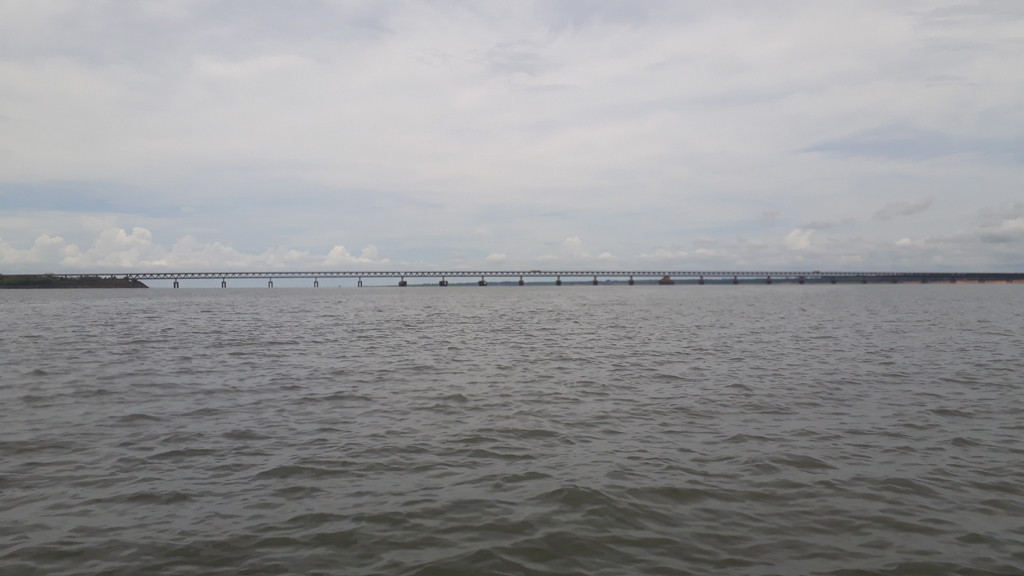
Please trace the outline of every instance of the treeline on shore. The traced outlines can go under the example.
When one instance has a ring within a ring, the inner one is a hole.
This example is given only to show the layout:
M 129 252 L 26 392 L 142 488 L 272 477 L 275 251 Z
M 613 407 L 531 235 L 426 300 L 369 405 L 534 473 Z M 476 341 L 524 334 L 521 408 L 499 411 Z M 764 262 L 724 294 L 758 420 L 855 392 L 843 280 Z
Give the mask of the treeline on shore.
M 36 289 L 59 288 L 149 288 L 146 284 L 136 279 L 94 275 L 72 276 L 60 276 L 52 274 L 28 275 L 10 275 L 0 274 L 0 289 Z

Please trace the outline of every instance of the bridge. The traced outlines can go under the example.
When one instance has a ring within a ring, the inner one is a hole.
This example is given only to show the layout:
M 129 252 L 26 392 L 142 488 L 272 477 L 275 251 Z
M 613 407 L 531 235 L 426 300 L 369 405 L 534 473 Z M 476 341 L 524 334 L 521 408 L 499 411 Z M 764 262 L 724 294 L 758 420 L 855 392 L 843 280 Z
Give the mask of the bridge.
M 332 271 L 178 272 L 132 272 L 117 274 L 64 274 L 61 278 L 106 277 L 134 280 L 172 280 L 174 288 L 178 288 L 182 280 L 220 280 L 222 289 L 228 286 L 228 279 L 263 279 L 272 287 L 274 279 L 313 279 L 313 287 L 319 287 L 319 279 L 357 279 L 357 286 L 362 287 L 363 279 L 398 278 L 398 286 L 408 286 L 407 278 L 436 278 L 439 286 L 447 286 L 449 278 L 480 278 L 476 283 L 481 286 L 487 286 L 487 279 L 518 279 L 518 285 L 525 286 L 527 280 L 546 279 L 560 286 L 565 278 L 589 278 L 594 286 L 599 284 L 599 279 L 629 279 L 625 282 L 632 286 L 638 279 L 656 279 L 659 284 L 674 284 L 676 279 L 703 284 L 707 281 L 739 284 L 741 279 L 748 283 L 754 281 L 770 284 L 774 282 L 817 283 L 857 282 L 890 283 L 968 282 L 972 283 L 1024 281 L 1024 273 L 934 272 L 896 272 L 767 270 L 763 271 L 665 270 L 632 270 L 620 271 L 598 270 L 537 270 L 519 271 L 497 270 L 414 270 L 406 271 L 391 270 L 387 271 Z

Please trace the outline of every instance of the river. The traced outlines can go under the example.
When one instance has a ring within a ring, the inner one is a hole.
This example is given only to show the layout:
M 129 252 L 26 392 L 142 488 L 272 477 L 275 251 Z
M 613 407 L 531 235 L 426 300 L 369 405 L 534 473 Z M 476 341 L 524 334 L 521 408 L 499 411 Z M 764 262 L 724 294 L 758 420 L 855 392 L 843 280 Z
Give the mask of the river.
M 786 286 L 584 286 L 5 291 L 0 294 L 0 575 L 344 574 L 349 575 L 726 575 L 1024 574 L 1024 287 L 1011 285 L 794 285 Z

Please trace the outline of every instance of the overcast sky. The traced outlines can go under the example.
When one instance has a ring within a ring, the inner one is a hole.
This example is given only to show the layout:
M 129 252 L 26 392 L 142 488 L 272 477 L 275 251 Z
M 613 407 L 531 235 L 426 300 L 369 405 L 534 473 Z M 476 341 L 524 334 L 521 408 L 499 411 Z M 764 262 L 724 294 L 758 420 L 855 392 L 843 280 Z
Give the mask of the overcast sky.
M 755 269 L 1024 271 L 1024 1 L 693 1 L 339 2 L 311 0 L 0 0 L 0 272 L 111 272 L 176 270 L 535 269 Z

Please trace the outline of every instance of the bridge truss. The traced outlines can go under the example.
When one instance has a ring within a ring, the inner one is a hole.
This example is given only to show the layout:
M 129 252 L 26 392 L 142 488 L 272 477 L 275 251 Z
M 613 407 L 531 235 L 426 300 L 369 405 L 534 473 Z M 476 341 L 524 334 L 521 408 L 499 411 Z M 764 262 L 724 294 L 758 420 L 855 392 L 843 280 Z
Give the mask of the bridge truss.
M 922 281 L 1010 281 L 1024 279 L 1023 273 L 919 272 L 811 271 L 785 270 L 741 271 L 699 270 L 515 270 L 359 270 L 355 271 L 233 271 L 211 272 L 140 272 L 89 274 L 70 274 L 58 275 L 64 278 L 105 277 L 141 280 L 179 280 L 280 279 L 315 279 L 348 278 L 352 279 L 397 278 L 404 280 L 408 278 L 515 278 L 519 279 L 534 278 L 606 278 L 734 279 L 745 278 L 826 280 L 840 278 L 872 279 L 877 282 L 889 280 Z

